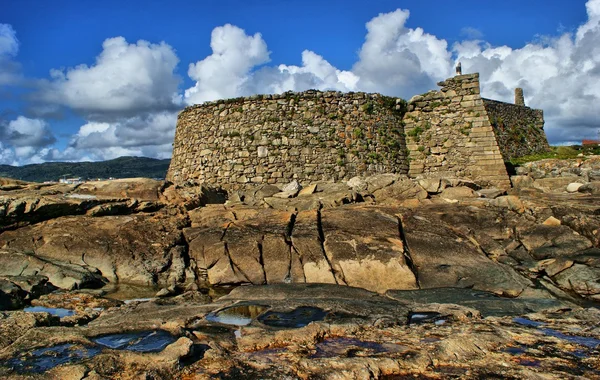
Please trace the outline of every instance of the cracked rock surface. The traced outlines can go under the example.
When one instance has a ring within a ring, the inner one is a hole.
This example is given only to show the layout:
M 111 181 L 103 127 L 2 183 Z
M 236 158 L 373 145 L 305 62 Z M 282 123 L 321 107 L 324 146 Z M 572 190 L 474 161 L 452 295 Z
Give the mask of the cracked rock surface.
M 0 376 L 12 378 L 303 378 L 345 379 L 366 378 L 599 378 L 598 302 L 600 298 L 600 197 L 593 192 L 567 192 L 559 179 L 526 177 L 539 172 L 531 168 L 509 192 L 483 188 L 474 182 L 444 179 L 415 181 L 398 175 L 382 175 L 340 183 L 315 183 L 288 197 L 273 197 L 282 190 L 266 186 L 225 196 L 221 191 L 190 185 L 179 188 L 167 183 L 139 179 L 77 186 L 16 183 L 0 191 L 0 311 Z

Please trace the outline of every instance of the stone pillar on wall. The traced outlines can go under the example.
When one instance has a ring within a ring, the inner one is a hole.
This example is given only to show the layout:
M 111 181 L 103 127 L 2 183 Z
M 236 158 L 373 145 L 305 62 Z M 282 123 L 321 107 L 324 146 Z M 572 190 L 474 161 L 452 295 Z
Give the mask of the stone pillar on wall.
M 524 106 L 525 106 L 525 103 L 523 89 L 521 88 L 516 88 L 515 91 L 515 105 Z

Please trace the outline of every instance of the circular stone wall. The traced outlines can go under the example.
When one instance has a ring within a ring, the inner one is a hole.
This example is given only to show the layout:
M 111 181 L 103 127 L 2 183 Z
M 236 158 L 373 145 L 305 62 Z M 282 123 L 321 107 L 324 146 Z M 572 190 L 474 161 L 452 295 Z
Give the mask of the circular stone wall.
M 404 101 L 375 94 L 309 91 L 301 93 L 290 93 L 223 100 L 187 107 L 178 116 L 173 155 L 166 180 L 179 184 L 192 180 L 229 189 L 241 188 L 251 184 L 265 184 L 286 183 L 296 179 L 301 182 L 348 179 L 357 175 L 368 175 L 376 173 L 395 173 L 406 174 L 408 170 L 407 154 L 402 122 L 405 105 Z

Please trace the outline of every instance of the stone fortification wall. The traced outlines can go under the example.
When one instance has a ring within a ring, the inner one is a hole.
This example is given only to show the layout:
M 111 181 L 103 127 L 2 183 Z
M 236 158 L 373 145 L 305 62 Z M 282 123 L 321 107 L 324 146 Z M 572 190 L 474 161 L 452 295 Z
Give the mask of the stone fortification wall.
M 227 189 L 236 189 L 252 184 L 264 184 L 287 183 L 294 179 L 305 182 L 348 179 L 354 176 L 388 172 L 406 174 L 408 169 L 404 137 L 402 131 L 402 117 L 405 110 L 405 102 L 376 94 L 309 91 L 302 93 L 287 93 L 279 95 L 260 95 L 244 98 L 221 100 L 188 107 L 179 114 L 172 161 L 166 179 L 179 184 L 192 179 L 209 184 L 219 185 Z
M 341 180 L 378 173 L 397 173 L 417 177 L 467 178 L 504 188 L 511 187 L 504 160 L 547 150 L 548 145 L 543 129 L 543 112 L 520 105 L 515 105 L 483 99 L 480 94 L 479 74 L 459 75 L 439 83 L 442 89 L 413 97 L 407 106 L 403 100 L 374 94 L 309 91 L 223 100 L 187 107 L 178 117 L 173 156 L 166 179 L 177 184 L 192 180 L 229 189 L 239 189 L 250 185 L 287 183 L 294 179 L 306 183 L 324 180 Z
M 464 178 L 487 182 L 505 189 L 511 185 L 496 138 L 480 93 L 479 74 L 469 74 L 456 76 L 438 84 L 442 90 L 429 92 L 423 95 L 413 97 L 409 103 L 404 119 L 407 146 L 410 153 L 410 176 Z
M 531 154 L 545 152 L 549 150 L 549 145 L 543 129 L 544 125 L 543 111 L 534 109 L 527 107 L 487 99 L 483 99 L 484 105 L 498 142 L 504 160 L 507 161 L 513 158 L 520 157 Z

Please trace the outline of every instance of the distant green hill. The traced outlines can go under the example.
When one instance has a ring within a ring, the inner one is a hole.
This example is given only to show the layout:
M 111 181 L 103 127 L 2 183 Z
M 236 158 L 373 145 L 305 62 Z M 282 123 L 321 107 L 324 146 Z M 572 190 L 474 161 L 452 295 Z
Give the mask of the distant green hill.
M 0 165 L 0 177 L 6 177 L 28 181 L 38 182 L 51 181 L 57 181 L 64 176 L 71 178 L 76 177 L 80 177 L 84 179 L 107 178 L 113 177 L 119 178 L 143 177 L 164 179 L 171 159 L 157 159 L 142 157 L 121 157 L 112 160 L 97 162 L 51 162 L 21 166 Z

